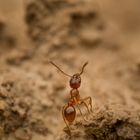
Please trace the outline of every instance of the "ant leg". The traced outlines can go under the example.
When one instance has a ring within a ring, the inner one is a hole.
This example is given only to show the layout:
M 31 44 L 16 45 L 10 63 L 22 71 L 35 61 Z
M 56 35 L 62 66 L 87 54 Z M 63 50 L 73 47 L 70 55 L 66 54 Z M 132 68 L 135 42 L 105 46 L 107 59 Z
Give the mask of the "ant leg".
M 69 125 L 66 120 L 65 118 L 64 111 L 66 106 L 65 105 L 62 109 L 62 113 L 63 119 L 69 131 L 70 132 L 71 132 L 70 129 Z
M 93 112 L 92 109 L 92 101 L 91 97 L 87 97 L 83 99 L 82 98 L 81 102 L 84 103 L 84 104 L 88 110 L 89 113 L 90 111 Z M 86 102 L 88 99 L 88 105 Z M 90 105 L 90 110 L 88 106 Z
M 78 108 L 81 115 L 84 121 L 87 121 L 84 117 L 82 112 L 79 106 L 79 104 L 77 104 L 77 108 Z
M 86 119 L 84 117 L 79 105 L 80 105 L 76 99 L 75 96 L 73 99 L 76 104 L 77 107 L 84 121 L 85 120 L 86 122 Z
M 89 99 L 90 111 L 93 112 L 92 107 L 92 99 L 90 96 L 86 98 Z
M 73 99 L 75 103 L 75 105 L 78 109 L 84 121 L 88 121 L 84 118 L 84 116 L 80 108 L 80 105 L 79 100 L 78 102 L 74 96 Z
M 81 104 L 84 104 L 87 109 L 88 113 L 90 113 L 90 110 L 86 102 L 85 101 L 81 101 Z

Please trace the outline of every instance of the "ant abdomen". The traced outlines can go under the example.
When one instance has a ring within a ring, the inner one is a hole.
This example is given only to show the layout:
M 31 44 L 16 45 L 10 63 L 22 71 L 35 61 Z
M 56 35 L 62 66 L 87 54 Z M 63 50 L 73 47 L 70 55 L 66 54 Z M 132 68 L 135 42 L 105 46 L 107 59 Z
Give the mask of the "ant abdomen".
M 76 111 L 74 107 L 73 106 L 69 106 L 69 105 L 65 107 L 64 112 L 65 119 L 70 123 L 72 123 L 75 119 L 76 115 Z

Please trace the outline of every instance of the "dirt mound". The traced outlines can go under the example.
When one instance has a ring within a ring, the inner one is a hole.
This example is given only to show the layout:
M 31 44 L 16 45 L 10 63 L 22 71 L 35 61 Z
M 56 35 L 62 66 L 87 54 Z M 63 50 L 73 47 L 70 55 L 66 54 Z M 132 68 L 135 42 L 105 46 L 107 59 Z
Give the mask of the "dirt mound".
M 0 131 L 1 135 L 0 136 L 2 138 L 7 138 L 7 139 L 12 136 L 16 139 L 29 140 L 32 138 L 33 132 L 40 134 L 45 135 L 49 132 L 48 131 L 47 127 L 45 127 L 42 121 L 34 118 L 30 115 L 30 109 L 29 102 L 28 104 L 25 100 L 27 99 L 20 99 L 23 97 L 19 96 L 19 94 L 21 91 L 18 91 L 18 88 L 15 84 L 14 81 L 6 81 L 2 83 L 1 82 L 0 91 Z M 17 91 L 19 92 L 18 94 Z
M 140 115 L 138 112 L 124 108 L 123 106 L 118 105 L 114 104 L 114 105 L 109 104 L 111 105 L 106 105 L 102 107 L 96 108 L 95 109 L 93 114 L 88 114 L 90 115 L 86 117 L 89 119 L 88 122 L 81 121 L 72 126 L 71 127 L 71 135 L 69 136 L 65 133 L 61 133 L 61 135 L 56 139 L 59 140 L 76 140 L 74 139 L 81 140 L 87 140 L 85 139 L 92 140 L 128 140 L 126 139 L 136 140 L 140 139 L 140 132 L 139 134 L 140 128 Z

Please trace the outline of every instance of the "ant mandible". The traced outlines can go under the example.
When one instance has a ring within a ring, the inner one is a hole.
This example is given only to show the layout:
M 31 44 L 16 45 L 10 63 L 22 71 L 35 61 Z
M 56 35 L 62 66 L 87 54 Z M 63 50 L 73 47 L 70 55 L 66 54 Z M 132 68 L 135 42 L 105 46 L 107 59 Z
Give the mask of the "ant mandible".
M 68 103 L 63 107 L 62 111 L 62 115 L 65 123 L 69 130 L 70 130 L 69 124 L 71 124 L 75 119 L 76 115 L 76 111 L 74 106 L 77 106 L 79 110 L 81 115 L 82 115 L 83 117 L 82 112 L 80 108 L 79 105 L 84 104 L 87 109 L 89 113 L 92 112 L 92 100 L 90 96 L 82 99 L 80 96 L 78 89 L 80 87 L 81 83 L 81 76 L 84 71 L 84 69 L 88 63 L 89 62 L 84 63 L 84 65 L 83 65 L 80 73 L 77 73 L 72 76 L 66 73 L 59 68 L 54 62 L 50 61 L 49 62 L 57 68 L 60 72 L 69 77 L 70 77 L 70 81 L 69 82 L 71 88 L 72 88 L 70 92 L 71 97 Z

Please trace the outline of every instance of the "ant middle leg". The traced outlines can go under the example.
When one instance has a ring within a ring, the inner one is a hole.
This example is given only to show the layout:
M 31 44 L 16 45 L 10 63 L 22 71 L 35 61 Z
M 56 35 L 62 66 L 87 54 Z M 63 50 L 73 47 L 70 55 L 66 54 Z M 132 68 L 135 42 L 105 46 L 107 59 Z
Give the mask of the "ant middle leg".
M 80 108 L 80 104 L 79 101 L 77 101 L 76 97 L 73 97 L 73 100 L 75 105 L 78 109 L 84 121 L 88 121 L 84 118 L 84 116 Z
M 77 104 L 77 107 L 84 121 L 87 121 L 84 116 L 81 110 L 79 105 L 81 104 Z
M 92 109 L 92 100 L 90 96 L 83 99 L 81 99 L 81 104 L 84 104 L 87 109 L 89 113 L 92 112 L 93 112 Z M 90 109 L 89 107 L 90 105 Z

